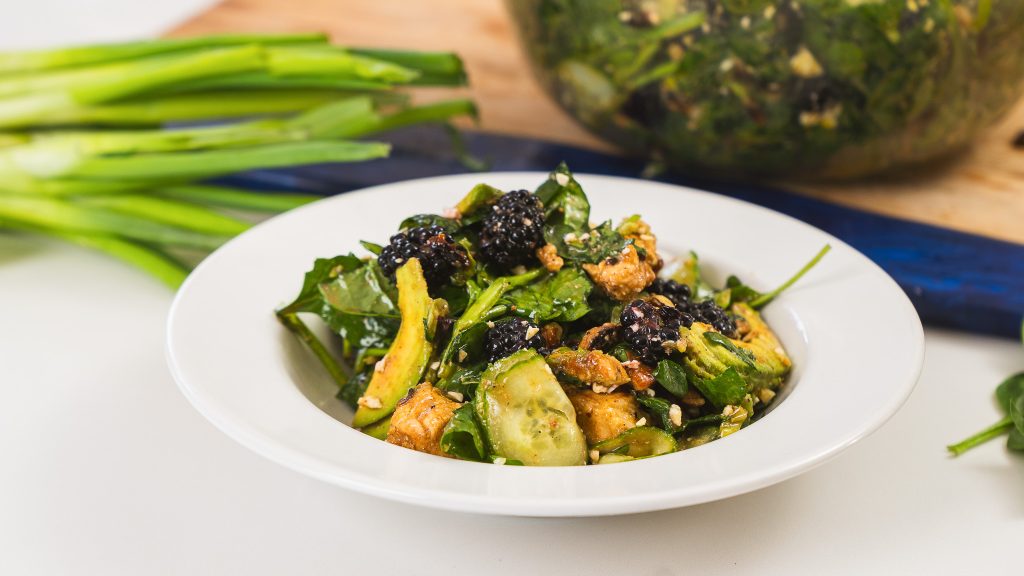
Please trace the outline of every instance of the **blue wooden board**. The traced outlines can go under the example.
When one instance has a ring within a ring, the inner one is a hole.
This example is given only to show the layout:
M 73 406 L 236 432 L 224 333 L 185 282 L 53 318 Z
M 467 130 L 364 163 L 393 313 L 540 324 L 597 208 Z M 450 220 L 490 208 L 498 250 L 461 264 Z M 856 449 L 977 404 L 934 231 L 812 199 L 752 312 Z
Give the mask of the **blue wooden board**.
M 864 253 L 888 272 L 908 294 L 926 324 L 1019 339 L 1024 308 L 1024 246 L 942 228 L 864 212 L 760 185 L 714 182 L 677 174 L 665 174 L 656 180 L 694 187 L 737 198 L 785 213 L 829 232 Z M 330 195 L 375 185 L 423 177 L 468 172 L 455 155 L 448 134 L 438 127 L 418 127 L 389 134 L 385 139 L 395 146 L 391 158 L 358 164 L 314 166 L 285 170 L 250 172 L 223 181 L 234 185 Z M 463 135 L 469 153 L 488 162 L 489 169 L 501 171 L 530 170 L 548 171 L 565 160 L 573 171 L 639 178 L 645 165 L 640 161 L 537 140 L 475 132 Z

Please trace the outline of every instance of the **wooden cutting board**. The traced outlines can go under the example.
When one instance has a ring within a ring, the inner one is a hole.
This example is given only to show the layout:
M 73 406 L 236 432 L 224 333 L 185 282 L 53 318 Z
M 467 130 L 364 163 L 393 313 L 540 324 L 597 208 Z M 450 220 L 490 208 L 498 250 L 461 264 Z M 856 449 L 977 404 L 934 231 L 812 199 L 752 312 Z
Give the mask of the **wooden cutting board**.
M 545 95 L 531 75 L 501 0 L 227 0 L 172 31 L 173 36 L 234 32 L 326 31 L 341 44 L 457 51 L 465 60 L 472 86 L 459 93 L 471 95 L 480 106 L 483 130 L 541 138 L 607 151 L 609 147 L 579 127 Z M 998 125 L 948 164 L 911 177 L 876 179 L 848 184 L 809 184 L 781 182 L 781 186 L 838 203 L 887 214 L 1024 243 L 1024 149 L 1014 149 L 1011 144 L 1016 135 L 1024 130 L 1024 99 Z M 434 90 L 420 97 L 432 99 L 453 95 L 449 90 Z

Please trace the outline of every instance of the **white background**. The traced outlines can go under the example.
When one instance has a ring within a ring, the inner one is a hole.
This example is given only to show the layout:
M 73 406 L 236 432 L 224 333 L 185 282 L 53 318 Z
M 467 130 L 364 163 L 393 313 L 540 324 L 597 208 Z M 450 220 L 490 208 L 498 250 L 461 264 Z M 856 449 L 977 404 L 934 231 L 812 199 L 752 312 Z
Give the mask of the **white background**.
M 946 456 L 943 446 L 999 418 L 990 391 L 1004 376 L 1024 368 L 1024 352 L 1018 343 L 928 330 L 926 366 L 920 385 L 904 409 L 879 432 L 815 471 L 759 492 L 693 508 L 624 517 L 577 520 L 506 519 L 437 512 L 356 495 L 287 471 L 241 448 L 204 421 L 177 391 L 164 364 L 164 320 L 172 295 L 158 283 L 102 256 L 34 238 L 0 234 L 0 574 L 244 574 L 248 576 L 291 574 L 524 574 L 664 576 L 678 574 L 1020 574 L 1020 548 L 1024 539 L 1024 458 L 1006 453 L 1002 442 L 993 442 L 954 461 Z M 142 2 L 126 0 L 1 0 L 0 49 L 156 34 L 209 0 Z

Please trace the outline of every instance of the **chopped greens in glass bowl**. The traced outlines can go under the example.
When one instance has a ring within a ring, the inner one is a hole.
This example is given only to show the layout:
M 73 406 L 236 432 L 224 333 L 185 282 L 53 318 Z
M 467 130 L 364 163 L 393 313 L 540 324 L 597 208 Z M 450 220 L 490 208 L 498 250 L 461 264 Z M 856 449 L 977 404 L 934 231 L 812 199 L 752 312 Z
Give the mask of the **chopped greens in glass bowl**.
M 1008 0 L 506 0 L 538 77 L 555 100 L 592 131 L 626 150 L 678 168 L 731 177 L 778 176 L 807 179 L 856 177 L 938 158 L 967 144 L 1020 98 L 1024 76 L 1024 1 Z

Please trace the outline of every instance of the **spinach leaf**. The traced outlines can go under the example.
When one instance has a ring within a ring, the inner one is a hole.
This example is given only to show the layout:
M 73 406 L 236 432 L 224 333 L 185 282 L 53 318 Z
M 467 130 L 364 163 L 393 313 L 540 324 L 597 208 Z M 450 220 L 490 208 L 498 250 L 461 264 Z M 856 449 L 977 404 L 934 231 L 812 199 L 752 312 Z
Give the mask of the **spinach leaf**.
M 1009 413 L 1012 405 L 1018 398 L 1024 397 L 1024 371 L 1006 379 L 997 387 L 995 392 L 997 401 L 1001 408 L 1005 413 Z
M 559 255 L 564 259 L 571 262 L 597 264 L 608 258 L 619 255 L 633 241 L 625 238 L 613 228 L 610 221 L 606 221 L 596 228 L 584 232 L 580 232 L 564 224 L 546 225 L 544 233 L 546 242 L 554 245 Z
M 429 214 L 419 214 L 407 218 L 402 221 L 399 227 L 400 230 L 405 230 L 416 227 L 441 226 L 448 234 L 453 235 L 459 231 L 461 227 L 459 221 L 439 215 Z
M 655 380 L 671 394 L 678 397 L 684 396 L 688 390 L 687 376 L 684 367 L 672 360 L 665 359 L 659 361 L 654 372 Z
M 736 302 L 748 302 L 762 296 L 762 294 L 753 288 L 746 284 L 736 276 L 732 275 L 727 278 L 726 287 L 730 293 L 730 299 L 729 304 Z
M 393 289 L 375 262 L 371 261 L 361 261 L 361 266 L 340 271 L 331 279 L 321 282 L 317 287 L 321 300 L 318 313 L 331 329 L 356 348 L 377 347 L 388 348 L 396 333 L 400 320 L 396 305 L 397 297 L 388 293 Z
M 534 192 L 544 205 L 546 214 L 546 222 L 550 225 L 560 225 L 566 227 L 566 232 L 585 232 L 589 227 L 590 204 L 581 187 L 575 179 L 564 161 L 550 174 L 548 179 Z
M 375 260 L 362 260 L 351 254 L 326 259 L 316 259 L 312 270 L 306 273 L 301 291 L 296 300 L 279 311 L 279 316 L 304 312 L 315 313 L 350 346 L 356 349 L 371 347 L 387 348 L 393 339 L 399 325 L 399 315 L 395 304 L 397 297 L 394 287 L 381 272 Z
M 692 383 L 719 411 L 728 405 L 738 405 L 747 393 L 746 383 L 742 376 L 733 368 L 728 368 L 725 372 L 712 379 L 692 378 Z
M 440 440 L 440 447 L 443 452 L 460 459 L 476 461 L 485 461 L 488 457 L 484 442 L 482 429 L 477 420 L 471 404 L 465 404 L 455 410 L 451 419 L 445 427 Z
M 656 419 L 655 425 L 673 435 L 686 429 L 686 422 L 681 426 L 676 426 L 671 422 L 670 412 L 672 403 L 662 398 L 648 396 L 645 394 L 637 394 L 636 399 L 639 404 L 644 407 L 651 416 Z
M 477 363 L 464 368 L 458 368 L 452 374 L 440 379 L 436 385 L 438 388 L 446 392 L 451 391 L 461 393 L 465 399 L 472 398 L 480 381 L 483 370 L 487 367 L 485 362 L 483 363 Z
M 373 373 L 372 368 L 355 374 L 342 386 L 336 397 L 341 400 L 354 409 L 357 407 L 358 400 L 365 392 Z
M 379 255 L 383 249 L 381 245 L 367 241 L 362 241 L 361 239 L 360 243 L 365 249 L 375 256 L 379 256 Z
M 957 456 L 979 445 L 1008 432 L 1007 447 L 1012 450 L 1019 451 L 1024 450 L 1024 372 L 1013 375 L 1003 381 L 996 389 L 995 396 L 1000 407 L 1006 415 L 1002 419 L 985 429 L 955 444 L 946 446 L 953 456 Z
M 504 301 L 515 308 L 517 315 L 525 316 L 535 322 L 542 322 L 555 320 L 563 322 L 571 322 L 583 317 L 590 311 L 587 301 L 593 285 L 585 273 L 574 267 L 567 267 L 541 281 L 512 290 L 505 295 Z
M 738 346 L 727 337 L 719 333 L 708 331 L 703 333 L 704 338 L 710 342 L 724 347 L 737 356 L 746 364 L 752 368 L 756 368 L 756 359 L 752 352 Z
M 679 283 L 688 286 L 696 299 L 702 299 L 708 297 L 714 293 L 712 287 L 704 280 L 700 264 L 699 255 L 695 252 L 691 251 L 689 257 L 676 269 L 672 273 L 670 278 Z

